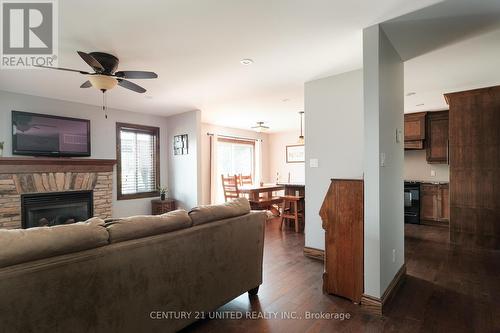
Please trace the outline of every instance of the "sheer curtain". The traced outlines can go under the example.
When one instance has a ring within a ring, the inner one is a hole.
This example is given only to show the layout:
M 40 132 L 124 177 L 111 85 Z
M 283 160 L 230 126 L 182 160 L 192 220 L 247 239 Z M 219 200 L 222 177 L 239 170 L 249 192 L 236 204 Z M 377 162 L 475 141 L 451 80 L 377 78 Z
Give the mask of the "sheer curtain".
M 219 188 L 223 185 L 220 182 L 220 176 L 218 172 L 218 157 L 217 153 L 218 143 L 218 138 L 217 134 L 213 134 L 210 138 L 210 204 L 214 204 L 218 203 L 218 194 Z

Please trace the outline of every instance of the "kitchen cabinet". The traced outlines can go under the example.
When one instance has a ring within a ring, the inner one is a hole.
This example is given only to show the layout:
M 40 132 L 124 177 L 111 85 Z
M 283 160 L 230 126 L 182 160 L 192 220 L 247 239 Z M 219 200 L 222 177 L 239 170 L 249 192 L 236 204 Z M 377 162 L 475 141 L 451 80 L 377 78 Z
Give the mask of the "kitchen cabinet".
M 449 135 L 449 115 L 448 111 L 441 111 L 437 112 L 430 112 L 427 114 L 426 129 L 426 158 L 428 163 L 448 163 L 449 149 L 448 141 Z
M 404 133 L 405 149 L 424 149 L 424 144 L 426 137 L 426 116 L 427 112 L 420 112 L 416 113 L 410 113 L 404 115 Z
M 441 215 L 439 216 L 441 220 L 445 222 L 449 222 L 450 209 L 449 196 L 449 184 L 441 184 L 439 188 L 440 193 L 440 209 Z
M 420 189 L 420 202 L 421 206 L 420 217 L 422 224 L 447 225 L 449 221 L 449 184 L 444 184 L 422 183 Z

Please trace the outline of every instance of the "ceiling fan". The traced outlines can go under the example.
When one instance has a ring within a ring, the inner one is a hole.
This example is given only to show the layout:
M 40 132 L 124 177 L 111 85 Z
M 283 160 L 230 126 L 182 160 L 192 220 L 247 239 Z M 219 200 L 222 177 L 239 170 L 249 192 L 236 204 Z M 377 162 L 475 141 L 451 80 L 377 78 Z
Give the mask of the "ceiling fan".
M 269 129 L 269 127 L 264 125 L 264 122 L 260 121 L 258 121 L 256 126 L 250 127 L 253 129 L 258 132 L 262 132 L 268 129 Z
M 85 71 L 59 67 L 53 67 L 37 65 L 33 65 L 36 67 L 46 68 L 66 71 L 77 72 L 87 76 L 88 80 L 83 83 L 79 88 L 87 88 L 94 87 L 102 91 L 103 93 L 113 88 L 117 85 L 130 90 L 140 93 L 146 92 L 146 89 L 126 79 L 151 79 L 159 77 L 156 73 L 144 71 L 116 71 L 119 63 L 119 59 L 111 54 L 100 52 L 93 52 L 87 53 L 80 51 L 76 51 L 80 56 L 94 71 L 93 73 Z

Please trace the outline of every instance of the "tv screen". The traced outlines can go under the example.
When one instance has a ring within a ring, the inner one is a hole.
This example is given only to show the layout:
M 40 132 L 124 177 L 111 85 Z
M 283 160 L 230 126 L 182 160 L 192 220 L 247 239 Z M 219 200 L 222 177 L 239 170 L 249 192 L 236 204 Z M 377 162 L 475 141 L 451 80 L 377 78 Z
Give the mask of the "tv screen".
M 15 111 L 12 112 L 13 154 L 22 155 L 45 156 L 90 156 L 90 120 L 63 117 Z

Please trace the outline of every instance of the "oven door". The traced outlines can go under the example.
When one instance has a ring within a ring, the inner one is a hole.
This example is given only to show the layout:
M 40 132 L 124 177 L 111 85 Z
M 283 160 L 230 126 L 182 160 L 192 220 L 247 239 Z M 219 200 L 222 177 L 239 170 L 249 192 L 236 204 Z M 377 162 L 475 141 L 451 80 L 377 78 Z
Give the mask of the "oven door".
M 412 187 L 404 188 L 404 215 L 406 223 L 412 223 L 416 224 L 420 223 L 420 215 L 419 188 Z
M 406 190 L 405 188 L 404 195 L 404 207 L 407 208 L 411 207 L 412 205 L 412 195 L 411 190 Z
M 419 199 L 419 189 L 412 188 L 408 188 L 404 190 L 404 207 L 407 208 L 414 208 L 418 207 Z

